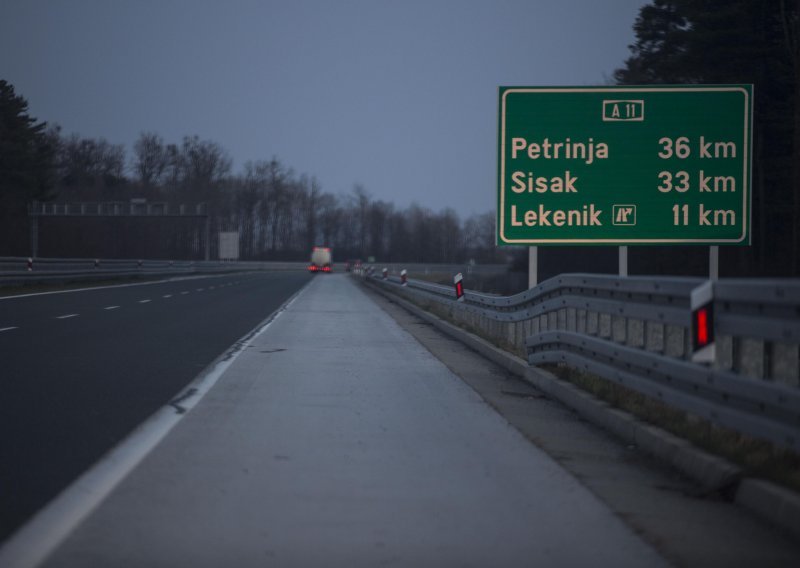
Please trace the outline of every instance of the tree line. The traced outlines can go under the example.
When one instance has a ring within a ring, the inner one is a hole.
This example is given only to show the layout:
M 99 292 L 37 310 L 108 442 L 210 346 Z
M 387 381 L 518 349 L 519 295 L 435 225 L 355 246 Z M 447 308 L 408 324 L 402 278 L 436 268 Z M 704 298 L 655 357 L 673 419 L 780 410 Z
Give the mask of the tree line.
M 302 259 L 314 244 L 334 246 L 337 258 L 374 256 L 380 260 L 404 262 L 453 262 L 473 258 L 482 263 L 506 257 L 494 245 L 494 213 L 461 218 L 451 209 L 435 212 L 416 204 L 402 210 L 390 202 L 374 199 L 363 185 L 341 194 L 324 191 L 315 177 L 297 173 L 274 157 L 247 163 L 235 174 L 228 153 L 217 143 L 190 135 L 177 142 L 165 142 L 157 133 L 141 133 L 128 159 L 124 147 L 104 140 L 67 136 L 28 115 L 27 104 L 6 81 L 0 81 L 0 255 L 25 255 L 30 247 L 25 203 L 34 200 L 84 201 L 144 199 L 188 204 L 205 203 L 211 219 L 211 233 L 239 230 L 242 259 Z M 655 0 L 641 8 L 634 25 L 635 41 L 630 47 L 631 55 L 614 74 L 614 82 L 623 85 L 674 84 L 754 84 L 752 247 L 720 247 L 720 270 L 722 276 L 795 276 L 800 274 L 800 8 L 795 0 Z M 122 233 L 119 221 L 84 221 L 82 229 L 65 221 L 49 220 L 52 239 L 44 244 L 61 253 L 92 254 L 86 247 L 128 242 L 123 255 L 199 257 L 204 228 L 185 220 L 164 221 L 145 230 L 133 223 Z M 707 247 L 630 247 L 630 273 L 703 274 L 707 269 Z M 546 273 L 615 269 L 615 249 L 544 248 L 539 257 Z
M 356 184 L 348 193 L 325 192 L 315 177 L 296 172 L 276 158 L 245 162 L 240 172 L 234 172 L 231 157 L 219 143 L 187 135 L 178 143 L 167 142 L 156 132 L 141 132 L 128 157 L 125 146 L 102 139 L 63 135 L 58 127 L 51 127 L 28 116 L 27 102 L 4 80 L 0 84 L 0 110 L 3 127 L 0 151 L 0 215 L 3 219 L 0 255 L 27 255 L 30 248 L 27 207 L 30 201 L 87 202 L 128 202 L 132 199 L 168 203 L 174 213 L 181 203 L 193 212 L 198 204 L 208 213 L 211 257 L 215 259 L 218 231 L 239 231 L 240 258 L 251 260 L 305 260 L 314 245 L 331 246 L 337 259 L 374 257 L 386 262 L 495 262 L 500 257 L 494 245 L 494 215 L 490 212 L 463 219 L 452 209 L 435 212 L 416 203 L 403 209 L 386 200 L 375 199 L 365 187 Z M 143 218 L 40 217 L 40 256 L 147 256 L 153 258 L 203 258 L 206 236 L 205 222 L 186 218 Z
M 659 84 L 754 84 L 754 111 L 752 195 L 752 247 L 720 247 L 722 275 L 800 275 L 800 103 L 800 8 L 797 1 L 785 0 L 655 0 L 641 8 L 634 25 L 635 43 L 630 46 L 631 55 L 614 75 L 616 83 L 626 85 Z M 658 259 L 650 259 L 650 263 L 680 262 L 685 253 L 681 249 L 666 248 Z

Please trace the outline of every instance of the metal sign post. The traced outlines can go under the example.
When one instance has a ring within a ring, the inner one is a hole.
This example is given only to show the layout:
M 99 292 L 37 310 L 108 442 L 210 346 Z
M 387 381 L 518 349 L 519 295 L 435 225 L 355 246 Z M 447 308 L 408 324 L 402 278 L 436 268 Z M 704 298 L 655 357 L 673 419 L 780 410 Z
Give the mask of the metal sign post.
M 620 246 L 618 252 L 618 257 L 619 277 L 628 277 L 628 246 Z
M 535 287 L 538 283 L 538 250 L 536 246 L 530 246 L 529 249 L 529 260 L 528 267 L 529 283 L 528 288 L 530 289 Z

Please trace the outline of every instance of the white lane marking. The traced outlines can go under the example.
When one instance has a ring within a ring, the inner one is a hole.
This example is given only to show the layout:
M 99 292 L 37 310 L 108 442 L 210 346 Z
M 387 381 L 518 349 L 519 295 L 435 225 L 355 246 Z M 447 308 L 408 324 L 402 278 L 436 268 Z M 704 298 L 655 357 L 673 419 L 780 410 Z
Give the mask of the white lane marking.
M 0 566 L 13 566 L 17 568 L 34 568 L 40 565 L 117 486 L 167 435 L 177 423 L 191 411 L 246 348 L 272 325 L 297 299 L 308 288 L 307 284 L 253 330 L 240 339 L 205 372 L 199 376 L 168 403 L 152 415 L 126 438 L 43 508 L 29 521 L 0 546 Z M 181 413 L 173 404 L 180 400 Z
M 0 332 L 10 331 L 15 329 L 19 329 L 18 328 L 13 326 L 11 327 L 0 328 Z
M 146 282 L 140 282 L 121 284 L 80 288 L 65 290 L 59 290 L 4 296 L 0 296 L 0 300 L 12 300 L 12 299 L 46 295 L 71 293 L 116 288 L 122 288 L 134 286 L 147 286 L 191 280 L 214 278 L 223 278 L 225 275 L 194 275 L 192 276 L 181 276 Z
M 164 295 L 161 297 L 167 299 L 172 297 L 172 294 L 165 294 L 167 295 Z
M 215 286 L 211 286 L 210 285 L 209 290 L 214 290 L 215 288 Z
M 121 306 L 115 305 L 113 306 L 108 306 L 103 309 L 107 310 L 112 310 L 117 309 Z
M 189 291 L 183 291 L 179 294 L 184 295 L 189 294 Z
M 79 316 L 80 315 L 76 313 L 74 314 L 68 314 L 60 316 L 58 316 L 54 319 L 67 319 Z
M 197 292 L 201 292 L 204 291 L 204 288 L 200 288 L 196 289 Z
M 151 300 L 149 299 L 144 299 L 142 300 L 141 300 L 137 303 L 143 304 L 151 302 Z

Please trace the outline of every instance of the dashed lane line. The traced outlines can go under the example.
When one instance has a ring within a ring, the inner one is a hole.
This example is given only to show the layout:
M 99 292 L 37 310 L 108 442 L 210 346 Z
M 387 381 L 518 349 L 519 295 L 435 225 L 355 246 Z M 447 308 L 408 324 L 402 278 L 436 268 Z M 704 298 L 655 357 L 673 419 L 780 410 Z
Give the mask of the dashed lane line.
M 58 316 L 54 319 L 67 319 L 79 316 L 80 315 L 76 313 L 74 314 L 67 314 L 60 316 Z
M 142 299 L 144 300 L 139 300 L 138 304 L 139 303 L 142 304 L 149 303 L 152 301 L 149 299 Z
M 111 306 L 108 306 L 103 309 L 105 310 L 112 310 L 117 309 L 121 306 L 115 305 Z
M 0 332 L 10 331 L 13 330 L 18 329 L 18 327 L 12 326 L 8 327 L 0 328 Z
M 165 294 L 167 295 L 163 295 L 162 298 L 167 299 L 171 298 L 172 296 L 172 294 Z
M 177 276 L 165 279 L 145 282 L 139 282 L 101 286 L 94 286 L 64 290 L 55 290 L 44 292 L 38 292 L 23 294 L 17 294 L 5 296 L 0 296 L 0 301 L 5 300 L 13 300 L 35 296 L 59 294 L 64 294 L 80 292 L 93 291 L 105 289 L 130 287 L 135 286 L 150 286 L 192 280 L 212 278 L 223 278 L 225 275 L 192 275 L 190 276 Z

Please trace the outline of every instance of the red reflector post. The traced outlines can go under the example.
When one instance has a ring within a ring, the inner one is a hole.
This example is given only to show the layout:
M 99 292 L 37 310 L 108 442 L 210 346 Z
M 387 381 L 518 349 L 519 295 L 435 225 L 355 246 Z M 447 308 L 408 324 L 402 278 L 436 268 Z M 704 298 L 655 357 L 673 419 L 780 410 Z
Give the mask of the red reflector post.
M 708 316 L 708 308 L 701 308 L 697 313 L 697 320 L 696 325 L 698 346 L 703 346 L 707 345 L 709 341 Z
M 691 360 L 698 363 L 713 363 L 716 355 L 714 321 L 714 311 L 713 282 L 709 281 L 693 290 L 690 295 L 691 321 L 692 325 L 691 334 L 692 349 Z
M 463 301 L 464 292 L 463 283 L 463 277 L 461 273 L 457 273 L 454 278 L 454 282 L 455 290 L 457 301 Z

